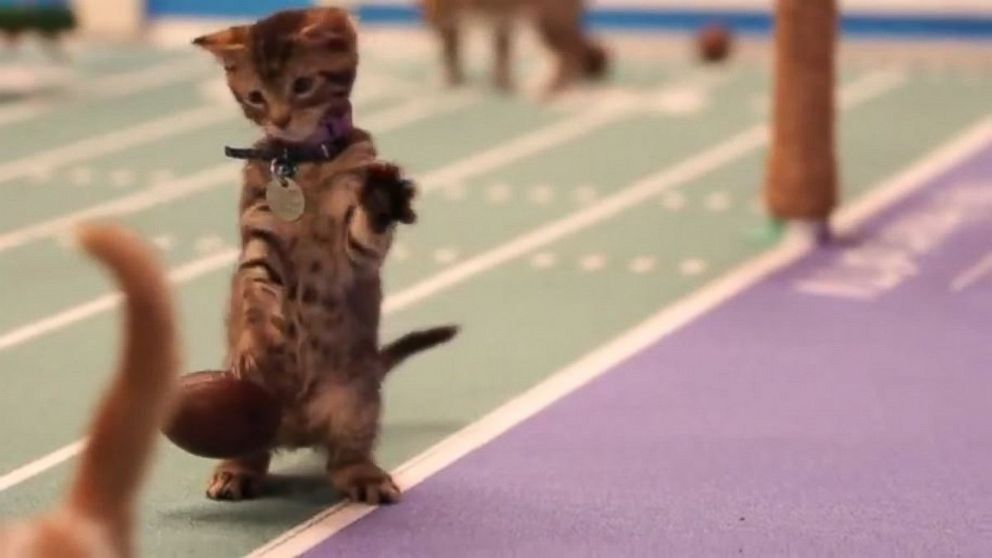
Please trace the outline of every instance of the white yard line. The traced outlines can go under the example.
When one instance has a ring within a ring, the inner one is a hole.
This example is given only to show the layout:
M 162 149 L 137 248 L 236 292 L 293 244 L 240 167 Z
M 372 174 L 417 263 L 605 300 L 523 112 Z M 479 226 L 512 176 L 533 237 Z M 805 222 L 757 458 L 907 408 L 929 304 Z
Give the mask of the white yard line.
M 393 471 L 394 478 L 404 490 L 408 490 L 490 441 L 598 377 L 602 376 L 627 359 L 704 315 L 774 273 L 797 261 L 812 250 L 811 243 L 785 242 L 778 247 L 743 264 L 714 282 L 660 311 L 646 321 L 559 371 L 529 390 L 399 466 Z M 838 232 L 848 235 L 870 218 L 988 145 L 992 138 L 992 117 L 987 119 L 900 174 L 872 188 L 869 194 L 838 214 L 836 221 Z M 250 554 L 248 558 L 298 556 L 373 511 L 371 506 L 343 503 L 332 507 Z
M 563 120 L 528 133 L 518 138 L 466 158 L 456 163 L 429 173 L 419 178 L 423 190 L 428 191 L 458 184 L 466 180 L 569 142 L 586 135 L 635 113 L 644 108 L 643 99 L 669 91 L 676 91 L 690 85 L 702 88 L 711 87 L 719 80 L 712 79 L 709 74 L 695 72 L 644 95 L 616 90 L 608 90 L 590 95 L 588 99 L 587 108 Z
M 565 143 L 615 121 L 639 108 L 636 95 L 607 94 L 601 98 L 595 109 L 547 126 L 495 146 L 426 174 L 418 179 L 422 191 L 428 191 L 486 173 L 494 169 Z M 83 219 L 121 215 L 105 210 L 113 207 L 143 205 L 142 209 L 184 197 L 167 192 L 171 186 L 165 185 L 58 217 L 49 221 L 26 226 L 0 235 L 0 252 L 29 241 L 55 235 Z M 438 114 L 458 110 L 479 100 L 478 95 L 466 93 L 411 100 L 404 104 L 363 118 L 362 126 L 380 133 Z M 702 84 L 709 81 L 696 73 L 660 89 L 663 90 L 683 88 L 687 83 Z M 32 165 L 22 161 L 15 169 L 19 176 L 29 174 L 40 166 L 36 160 Z M 195 176 L 212 175 L 229 165 L 221 165 L 203 171 Z M 183 190 L 186 195 L 222 182 L 221 176 L 216 183 Z M 875 82 L 877 74 L 870 74 L 852 85 Z M 0 165 L 0 182 L 4 181 L 4 165 Z
M 146 121 L 129 127 L 116 130 L 37 153 L 24 156 L 15 160 L 0 164 L 0 183 L 31 176 L 41 169 L 48 171 L 71 164 L 84 161 L 172 136 L 204 128 L 220 122 L 237 119 L 238 113 L 226 106 L 208 104 Z M 366 96 L 357 100 L 357 107 L 381 96 L 386 96 L 387 90 L 372 97 Z M 159 77 L 150 75 L 138 80 L 137 84 L 155 82 Z M 122 84 L 124 90 L 135 85 Z
M 207 105 L 167 115 L 129 127 L 81 140 L 34 154 L 28 155 L 6 163 L 0 163 L 0 183 L 31 176 L 39 169 L 49 171 L 71 164 L 87 160 L 158 140 L 167 137 L 200 129 L 222 121 L 232 119 L 232 113 L 213 105 Z
M 766 125 L 757 125 L 698 155 L 638 182 L 619 192 L 575 213 L 536 229 L 489 251 L 450 267 L 438 274 L 386 298 L 383 310 L 385 314 L 391 314 L 481 273 L 568 235 L 573 234 L 635 205 L 645 198 L 703 175 L 724 164 L 749 153 L 767 143 L 768 131 Z M 112 309 L 120 302 L 117 294 L 105 296 L 0 336 L 0 352 L 43 335 Z M 234 249 L 192 262 L 172 272 L 169 278 L 177 285 L 232 264 L 238 253 Z M 21 482 L 58 464 L 50 460 L 38 460 L 19 469 L 32 471 L 33 475 L 20 477 Z M 861 81 L 851 83 L 850 88 L 859 89 Z M 0 477 L 0 487 L 5 482 L 6 476 Z M 65 460 L 74 454 L 65 454 Z
M 482 99 L 480 95 L 468 92 L 443 95 L 443 102 L 436 97 L 428 96 L 416 98 L 394 107 L 376 112 L 361 119 L 360 124 L 362 128 L 377 134 L 402 127 L 441 113 L 455 112 L 476 103 Z
M 94 219 L 129 215 L 187 197 L 198 192 L 226 184 L 235 185 L 239 180 L 239 163 L 225 162 L 196 173 L 188 177 L 151 187 L 141 191 L 59 216 L 49 220 L 29 225 L 0 234 L 0 253 L 30 242 L 52 237 L 65 232 L 81 222 Z M 442 100 L 413 99 L 395 106 L 370 113 L 362 123 L 371 122 L 377 133 L 385 133 L 433 116 L 457 110 L 477 101 L 479 97 L 469 94 L 447 96 Z
M 143 92 L 159 87 L 193 78 L 204 71 L 205 66 L 203 61 L 192 61 L 188 59 L 172 61 L 133 71 L 113 74 L 91 80 L 73 87 L 85 95 L 84 99 L 112 99 Z M 0 108 L 0 127 L 40 116 L 64 106 L 71 106 L 72 99 L 60 98 L 55 100 L 45 99 L 34 99 L 17 102 Z
M 990 252 L 973 265 L 968 268 L 955 277 L 950 285 L 951 292 L 959 292 L 966 289 L 980 280 L 988 276 L 992 275 L 992 252 Z
M 151 187 L 136 193 L 91 206 L 82 210 L 62 215 L 53 219 L 22 227 L 6 233 L 0 233 L 0 253 L 30 242 L 52 237 L 65 232 L 81 222 L 110 217 L 119 217 L 131 214 L 191 195 L 196 192 L 215 187 L 225 183 L 233 185 L 237 184 L 239 164 L 234 163 L 225 163 L 197 173 L 188 177 Z

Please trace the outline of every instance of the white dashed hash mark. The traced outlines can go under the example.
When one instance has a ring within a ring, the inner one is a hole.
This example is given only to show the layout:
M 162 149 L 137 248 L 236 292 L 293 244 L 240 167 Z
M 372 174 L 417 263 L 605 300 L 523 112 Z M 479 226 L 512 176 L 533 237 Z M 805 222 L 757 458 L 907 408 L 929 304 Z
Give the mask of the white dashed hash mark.
M 541 205 L 545 205 L 551 202 L 554 198 L 554 191 L 549 185 L 540 185 L 535 187 L 530 191 L 529 196 L 530 200 L 536 204 Z
M 557 261 L 555 254 L 547 252 L 542 252 L 534 255 L 531 259 L 531 265 L 538 269 L 547 269 L 553 267 Z
M 161 250 L 166 251 L 170 250 L 174 247 L 175 243 L 175 238 L 171 235 L 160 235 L 152 238 L 152 243 Z
M 222 237 L 215 235 L 209 235 L 197 239 L 194 246 L 195 251 L 201 254 L 213 253 L 218 251 L 225 247 L 226 243 Z
M 706 264 L 703 260 L 694 258 L 692 259 L 688 259 L 681 262 L 679 267 L 680 271 L 683 275 L 690 276 L 698 275 L 706 270 Z
M 504 203 L 509 200 L 511 193 L 510 187 L 504 184 L 496 184 L 489 187 L 486 194 L 487 198 L 491 203 L 498 204 Z
M 605 266 L 606 260 L 604 256 L 600 254 L 590 254 L 581 258 L 579 263 L 581 268 L 585 271 L 596 271 L 601 269 Z
M 93 175 L 92 170 L 87 167 L 75 167 L 69 171 L 69 179 L 72 184 L 76 186 L 86 186 L 91 184 L 93 180 Z
M 664 208 L 670 211 L 680 211 L 685 208 L 686 202 L 684 196 L 679 192 L 668 192 L 661 198 L 661 203 Z
M 641 256 L 632 260 L 629 266 L 630 271 L 637 274 L 642 274 L 651 271 L 655 266 L 655 259 L 649 256 Z
M 714 192 L 706 196 L 704 204 L 707 209 L 714 212 L 723 212 L 730 208 L 731 202 L 730 196 L 724 192 Z

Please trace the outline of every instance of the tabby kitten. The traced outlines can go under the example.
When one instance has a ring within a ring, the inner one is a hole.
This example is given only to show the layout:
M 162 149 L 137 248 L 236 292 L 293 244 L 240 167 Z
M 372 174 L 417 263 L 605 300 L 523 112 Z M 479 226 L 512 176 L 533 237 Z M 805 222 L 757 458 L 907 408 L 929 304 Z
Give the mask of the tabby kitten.
M 266 159 L 246 162 L 240 209 L 242 253 L 233 279 L 228 322 L 228 365 L 238 375 L 263 384 L 283 402 L 284 414 L 276 448 L 322 447 L 327 451 L 327 468 L 333 488 L 356 500 L 373 504 L 397 501 L 400 492 L 388 474 L 375 463 L 372 455 L 378 432 L 381 382 L 388 370 L 410 355 L 451 339 L 456 329 L 445 327 L 411 334 L 381 349 L 378 334 L 382 296 L 380 268 L 391 244 L 396 223 L 413 223 L 416 217 L 411 206 L 414 190 L 395 167 L 378 161 L 369 134 L 351 126 L 350 96 L 358 64 L 356 31 L 347 13 L 337 7 L 279 12 L 250 26 L 234 27 L 196 39 L 193 43 L 213 53 L 224 64 L 230 89 L 246 115 L 267 133 L 255 148 L 276 153 L 325 154 L 324 160 L 298 163 L 293 179 L 302 192 L 301 214 L 285 216 L 266 193 L 276 170 Z M 219 463 L 206 491 L 212 499 L 237 500 L 256 496 L 269 466 L 271 450 Z
M 511 64 L 511 37 L 515 20 L 523 15 L 534 21 L 539 36 L 556 57 L 556 70 L 545 90 L 548 95 L 554 94 L 582 79 L 602 79 L 608 71 L 608 56 L 606 50 L 587 36 L 583 30 L 584 0 L 422 0 L 425 19 L 436 31 L 441 41 L 445 77 L 449 85 L 461 85 L 464 80 L 461 62 L 461 30 L 466 19 L 472 15 L 481 15 L 493 25 L 495 62 L 493 73 L 494 86 L 503 90 L 512 89 Z

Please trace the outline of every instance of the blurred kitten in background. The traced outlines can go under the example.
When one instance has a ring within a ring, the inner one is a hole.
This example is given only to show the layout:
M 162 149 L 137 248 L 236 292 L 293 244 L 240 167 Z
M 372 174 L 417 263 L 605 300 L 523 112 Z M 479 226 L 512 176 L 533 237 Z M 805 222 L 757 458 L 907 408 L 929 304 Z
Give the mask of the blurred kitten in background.
M 606 50 L 587 35 L 583 27 L 584 0 L 422 0 L 425 20 L 437 33 L 441 42 L 445 79 L 449 85 L 455 86 L 464 83 L 461 55 L 461 36 L 466 20 L 472 16 L 480 16 L 489 22 L 493 29 L 493 44 L 495 59 L 492 78 L 495 86 L 504 91 L 513 89 L 511 65 L 512 33 L 517 20 L 525 18 L 533 22 L 542 41 L 552 52 L 557 60 L 554 74 L 544 90 L 547 95 L 553 95 L 584 79 L 589 80 L 602 79 L 608 73 L 609 59 Z

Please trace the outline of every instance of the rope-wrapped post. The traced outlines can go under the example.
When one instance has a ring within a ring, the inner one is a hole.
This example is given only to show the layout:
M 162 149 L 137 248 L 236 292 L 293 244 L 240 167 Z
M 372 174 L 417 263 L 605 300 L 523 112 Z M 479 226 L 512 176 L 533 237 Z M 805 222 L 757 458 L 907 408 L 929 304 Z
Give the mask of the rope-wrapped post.
M 765 200 L 771 216 L 780 221 L 801 221 L 816 224 L 822 240 L 828 233 L 827 223 L 838 202 L 838 176 L 835 140 L 835 94 L 836 72 L 835 67 L 838 11 L 837 0 L 777 0 L 775 36 L 775 75 L 771 150 L 767 165 Z

